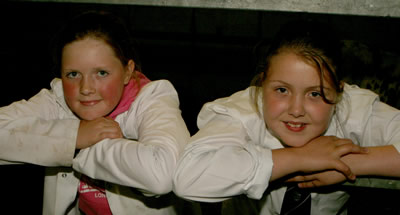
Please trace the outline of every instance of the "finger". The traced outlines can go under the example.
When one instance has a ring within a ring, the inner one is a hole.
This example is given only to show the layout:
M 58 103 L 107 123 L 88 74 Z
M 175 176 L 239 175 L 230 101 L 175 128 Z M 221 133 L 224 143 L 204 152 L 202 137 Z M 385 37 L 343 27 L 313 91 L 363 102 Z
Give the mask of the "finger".
M 122 134 L 114 132 L 103 132 L 102 134 L 101 132 L 100 139 L 102 140 L 107 138 L 111 139 L 122 138 Z
M 338 159 L 335 163 L 335 169 L 343 174 L 347 178 L 351 180 L 355 180 L 355 176 L 356 177 L 351 170 L 349 166 L 348 166 L 343 162 L 339 160 Z
M 98 130 L 101 132 L 110 132 L 121 133 L 121 130 L 119 126 L 112 125 L 109 125 L 105 126 Z
M 111 126 L 107 126 L 109 127 L 102 128 L 99 134 L 100 134 L 100 137 L 105 138 L 122 138 L 123 136 L 121 129 L 119 127 Z
M 105 129 L 112 129 L 117 128 L 115 129 L 120 129 L 120 127 L 119 123 L 114 121 L 111 121 L 107 120 L 109 121 L 104 121 L 99 124 L 99 127 Z
M 104 126 L 105 125 L 118 124 L 119 126 L 118 122 L 117 122 L 111 118 L 109 117 L 104 117 L 96 119 L 96 122 L 99 124 Z
M 121 133 L 111 133 L 109 136 L 110 139 L 122 138 L 123 137 Z
M 316 175 L 318 175 L 318 173 L 313 173 L 315 174 L 306 175 L 302 176 L 302 178 L 304 182 L 307 181 L 312 181 L 317 179 Z
M 352 144 L 353 144 L 353 141 L 351 139 L 343 138 L 336 138 L 335 140 L 335 144 L 337 145 Z
M 118 122 L 111 120 L 113 121 L 108 121 L 108 125 L 111 126 L 115 127 L 120 128 L 120 126 Z
M 351 152 L 352 153 L 357 153 L 364 154 L 369 152 L 369 149 L 367 147 L 363 147 L 356 145 L 352 145 Z
M 347 154 L 354 153 L 368 153 L 368 148 L 357 146 L 359 145 L 351 144 L 344 144 L 337 146 L 337 151 L 339 156 L 341 157 Z
M 302 182 L 298 183 L 298 187 L 301 188 L 312 188 L 322 186 L 319 182 L 318 180 L 312 180 L 314 181 L 310 181 Z
M 330 135 L 326 135 L 328 136 L 322 136 L 325 138 L 329 138 L 333 140 L 337 140 L 340 139 L 336 136 Z
M 287 182 L 301 182 L 305 181 L 305 177 L 303 176 L 297 176 L 290 178 L 285 181 Z
M 307 182 L 302 182 L 298 183 L 298 187 L 301 188 L 313 188 L 314 186 L 315 185 L 311 182 L 309 181 Z

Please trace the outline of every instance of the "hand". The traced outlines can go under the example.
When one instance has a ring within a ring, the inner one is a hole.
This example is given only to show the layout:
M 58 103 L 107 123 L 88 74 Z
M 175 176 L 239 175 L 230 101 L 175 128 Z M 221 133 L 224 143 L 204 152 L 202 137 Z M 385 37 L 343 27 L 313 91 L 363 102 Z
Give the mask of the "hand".
M 351 139 L 342 139 L 332 136 L 322 136 L 314 139 L 302 147 L 297 148 L 293 148 L 298 155 L 301 167 L 300 172 L 309 173 L 330 170 L 335 170 L 343 174 L 347 178 L 351 180 L 355 180 L 355 176 L 352 172 L 349 166 L 344 163 L 341 159 L 344 156 L 351 153 L 366 153 L 368 150 L 352 143 Z
M 102 140 L 108 138 L 114 139 L 115 138 L 121 138 L 123 137 L 121 129 L 118 123 L 112 119 L 108 117 L 102 117 L 97 119 L 88 121 L 86 120 L 81 120 L 78 132 L 76 147 L 77 149 L 81 149 L 89 147 Z
M 327 170 L 329 171 L 325 171 L 317 173 L 306 175 L 299 175 L 294 177 L 287 180 L 287 182 L 298 182 L 298 186 L 301 188 L 310 188 L 324 186 L 336 184 L 346 181 L 346 177 L 343 173 L 333 170 Z

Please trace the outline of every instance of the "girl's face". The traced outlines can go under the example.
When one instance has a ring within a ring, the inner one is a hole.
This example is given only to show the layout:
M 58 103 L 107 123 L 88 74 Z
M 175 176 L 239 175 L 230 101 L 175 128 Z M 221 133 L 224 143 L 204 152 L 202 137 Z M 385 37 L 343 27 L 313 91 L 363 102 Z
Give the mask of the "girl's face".
M 64 94 L 66 102 L 72 111 L 80 118 L 86 120 L 92 120 L 110 114 L 119 102 L 123 92 L 124 85 L 128 83 L 134 69 L 134 63 L 131 59 L 126 67 L 121 62 L 116 56 L 112 48 L 102 40 L 93 38 L 87 38 L 67 44 L 63 49 L 61 63 L 61 71 Z
M 327 129 L 334 111 L 334 105 L 328 104 L 323 101 L 320 90 L 320 77 L 317 68 L 307 63 L 304 59 L 289 51 L 284 52 L 272 57 L 266 79 L 263 84 L 263 111 L 265 123 L 272 134 L 282 141 L 284 145 L 294 147 L 300 147 L 322 134 Z M 324 80 L 324 92 L 327 99 L 334 100 L 336 93 L 328 82 Z

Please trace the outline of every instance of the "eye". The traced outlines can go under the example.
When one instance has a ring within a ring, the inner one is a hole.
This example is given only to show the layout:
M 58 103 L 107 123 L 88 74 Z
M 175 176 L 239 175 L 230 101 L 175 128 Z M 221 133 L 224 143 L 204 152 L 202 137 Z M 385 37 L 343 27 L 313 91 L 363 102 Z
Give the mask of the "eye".
M 70 72 L 69 71 L 66 75 L 67 78 L 69 78 L 73 79 L 78 77 L 79 75 L 79 73 L 74 71 Z
M 98 75 L 101 77 L 106 77 L 109 73 L 103 70 L 99 70 L 101 71 L 98 71 Z
M 309 94 L 313 97 L 320 97 L 321 95 L 321 93 L 317 91 L 314 91 Z
M 284 94 L 287 93 L 287 89 L 282 87 L 279 87 L 275 89 L 276 92 Z

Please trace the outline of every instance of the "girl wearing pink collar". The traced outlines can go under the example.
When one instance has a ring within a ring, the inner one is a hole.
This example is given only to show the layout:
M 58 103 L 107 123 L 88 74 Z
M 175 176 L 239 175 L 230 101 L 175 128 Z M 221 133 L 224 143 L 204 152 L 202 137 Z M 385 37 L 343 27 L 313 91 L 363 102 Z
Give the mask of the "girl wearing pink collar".
M 165 80 L 151 81 L 141 73 L 140 64 L 128 31 L 122 22 L 110 14 L 105 13 L 89 12 L 75 18 L 60 33 L 56 41 L 54 58 L 57 71 L 62 75 L 52 81 L 50 90 L 44 89 L 27 101 L 22 100 L 0 109 L 0 158 L 2 164 L 19 163 L 28 163 L 46 166 L 43 214 L 177 214 L 179 202 L 170 192 L 172 188 L 172 175 L 179 155 L 188 141 L 189 133 L 181 116 L 177 93 L 171 83 Z

